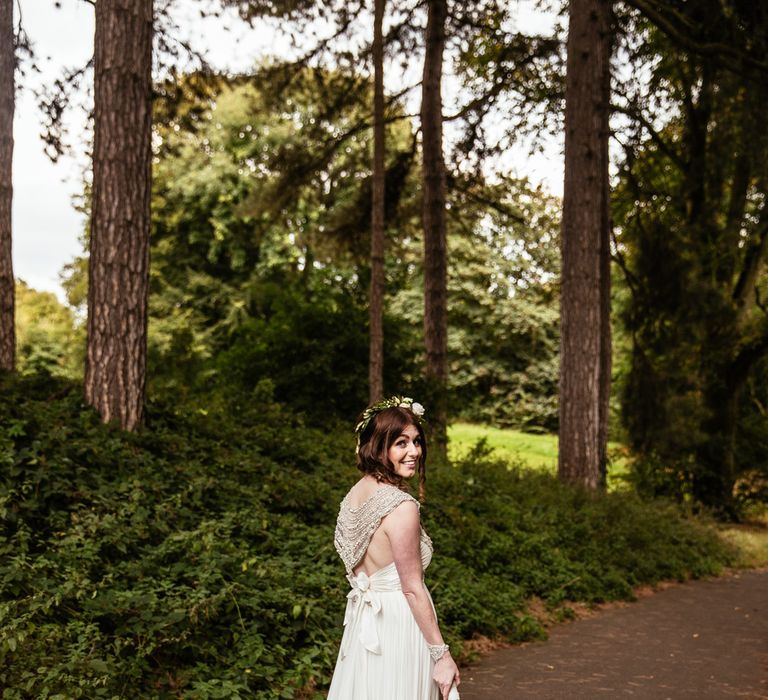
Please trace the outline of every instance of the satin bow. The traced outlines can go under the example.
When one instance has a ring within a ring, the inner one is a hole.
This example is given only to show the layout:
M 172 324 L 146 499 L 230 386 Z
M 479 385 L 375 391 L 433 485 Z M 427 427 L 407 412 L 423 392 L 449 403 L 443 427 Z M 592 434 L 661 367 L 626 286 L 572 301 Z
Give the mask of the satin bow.
M 353 588 L 348 595 L 348 603 L 344 620 L 344 626 L 360 619 L 360 629 L 359 640 L 365 649 L 377 655 L 381 652 L 375 617 L 381 612 L 381 600 L 377 591 L 371 589 L 371 580 L 367 574 L 363 572 L 354 577 L 348 577 Z M 342 651 L 342 658 L 347 655 L 349 639 L 348 638 Z

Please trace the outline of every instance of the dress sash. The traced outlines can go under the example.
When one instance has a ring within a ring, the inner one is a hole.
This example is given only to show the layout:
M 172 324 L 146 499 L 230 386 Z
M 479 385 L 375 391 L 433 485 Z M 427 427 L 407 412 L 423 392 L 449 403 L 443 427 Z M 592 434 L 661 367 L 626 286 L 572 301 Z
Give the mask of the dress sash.
M 355 576 L 351 575 L 347 577 L 352 587 L 347 597 L 348 600 L 344 620 L 344 626 L 353 625 L 359 629 L 358 641 L 368 651 L 375 654 L 381 653 L 376 621 L 382 610 L 382 593 L 389 593 L 402 591 L 402 587 L 393 562 L 369 576 L 365 572 L 361 572 Z M 345 635 L 345 639 L 341 649 L 341 659 L 345 657 L 349 651 L 348 646 L 353 640 L 349 639 L 349 635 Z

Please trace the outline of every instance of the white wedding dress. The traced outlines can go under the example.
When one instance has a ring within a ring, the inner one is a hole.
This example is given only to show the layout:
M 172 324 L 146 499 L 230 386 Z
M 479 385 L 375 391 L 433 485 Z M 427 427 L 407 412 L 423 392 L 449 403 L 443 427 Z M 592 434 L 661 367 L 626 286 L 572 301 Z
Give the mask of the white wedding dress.
M 351 587 L 346 608 L 342 641 L 327 700 L 439 700 L 439 688 L 432 679 L 433 664 L 426 641 L 414 618 L 403 592 L 394 562 L 368 576 L 364 572 L 354 575 L 354 569 L 362 559 L 373 535 L 384 517 L 406 500 L 419 501 L 390 484 L 379 487 L 368 500 L 357 508 L 350 508 L 348 495 L 342 500 L 335 535 L 335 545 L 344 562 Z M 423 570 L 430 564 L 433 550 L 431 541 L 422 528 L 420 547 Z

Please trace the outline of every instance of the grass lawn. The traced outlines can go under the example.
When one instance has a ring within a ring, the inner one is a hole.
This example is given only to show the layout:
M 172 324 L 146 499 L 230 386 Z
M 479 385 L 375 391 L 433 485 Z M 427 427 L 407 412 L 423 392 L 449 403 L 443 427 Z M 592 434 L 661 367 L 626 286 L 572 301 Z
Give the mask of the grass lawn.
M 544 469 L 555 472 L 557 468 L 558 450 L 558 438 L 556 434 L 534 434 L 512 429 L 502 429 L 489 426 L 457 422 L 449 426 L 448 431 L 449 444 L 448 448 L 449 458 L 453 460 L 465 455 L 479 440 L 485 438 L 490 448 L 502 459 L 527 468 Z M 614 488 L 620 484 L 622 476 L 626 474 L 625 460 L 620 456 L 621 446 L 617 443 L 609 443 L 609 454 L 611 458 L 608 476 L 609 488 Z
M 747 568 L 764 567 L 768 566 L 768 512 L 761 515 L 757 515 L 747 522 L 736 524 L 721 525 L 719 529 L 722 537 L 735 546 L 739 553 L 739 558 L 736 564 L 738 568 L 743 567 Z
M 558 436 L 550 434 L 533 434 L 511 429 L 501 429 L 488 426 L 465 423 L 454 423 L 448 427 L 449 447 L 449 459 L 456 459 L 465 454 L 480 440 L 485 438 L 489 446 L 500 458 L 532 468 L 556 469 L 557 463 Z

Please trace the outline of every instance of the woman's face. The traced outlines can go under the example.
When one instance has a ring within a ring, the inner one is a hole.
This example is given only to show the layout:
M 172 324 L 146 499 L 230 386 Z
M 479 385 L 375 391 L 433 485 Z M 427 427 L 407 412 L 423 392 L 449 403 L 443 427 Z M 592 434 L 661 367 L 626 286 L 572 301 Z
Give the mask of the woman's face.
M 422 447 L 419 433 L 415 426 L 409 425 L 403 431 L 388 450 L 388 457 L 394 468 L 395 473 L 399 476 L 406 478 L 412 477 L 418 468 L 418 463 L 422 453 Z

